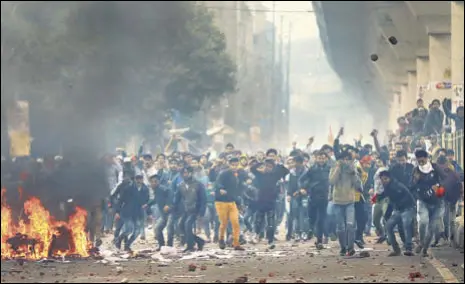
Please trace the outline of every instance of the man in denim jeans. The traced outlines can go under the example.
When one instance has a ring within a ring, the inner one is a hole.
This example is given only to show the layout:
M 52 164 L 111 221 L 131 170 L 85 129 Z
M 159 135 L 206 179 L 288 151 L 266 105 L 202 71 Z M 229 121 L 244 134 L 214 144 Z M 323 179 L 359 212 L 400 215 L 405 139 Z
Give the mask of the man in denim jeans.
M 308 224 L 305 226 L 304 222 L 308 222 L 308 209 L 303 207 L 308 204 L 308 196 L 307 191 L 300 186 L 300 178 L 305 173 L 304 158 L 301 156 L 295 156 L 288 160 L 288 166 L 290 170 L 289 181 L 289 187 L 287 193 L 287 201 L 290 202 L 290 209 L 287 226 L 288 225 L 286 240 L 291 241 L 294 232 L 295 241 L 307 240 Z M 307 204 L 304 204 L 305 201 Z
M 412 187 L 413 192 L 418 201 L 417 202 L 417 215 L 419 226 L 420 245 L 416 249 L 415 253 L 422 253 L 423 256 L 428 256 L 428 250 L 431 244 L 433 237 L 436 236 L 439 230 L 439 220 L 443 217 L 439 214 L 444 211 L 444 200 L 440 190 L 440 184 L 442 180 L 442 175 L 437 165 L 430 162 L 428 153 L 423 150 L 417 150 L 415 154 L 418 164 L 418 166 L 414 169 Z
M 396 238 L 394 229 L 397 225 L 399 231 L 403 230 L 405 235 L 404 240 L 405 250 L 404 255 L 409 256 L 413 256 L 413 244 L 412 239 L 413 239 L 411 227 L 415 212 L 415 200 L 409 189 L 400 182 L 392 178 L 390 171 L 383 171 L 379 175 L 384 187 L 384 191 L 379 196 L 375 196 L 374 199 L 378 197 L 388 197 L 390 203 L 394 209 L 393 213 L 386 224 L 386 228 L 389 241 L 393 248 L 393 252 L 391 252 L 389 256 L 397 256 L 401 255 L 401 250 Z
M 158 251 L 160 251 L 163 246 L 167 245 L 173 248 L 174 233 L 173 218 L 171 213 L 173 206 L 173 200 L 174 196 L 173 192 L 170 188 L 166 186 L 161 184 L 162 177 L 159 175 L 152 175 L 149 179 L 151 189 L 155 198 L 156 199 L 150 201 L 149 206 L 154 205 L 154 209 L 158 211 L 159 215 L 156 221 L 155 228 L 155 236 L 159 246 Z M 166 227 L 167 231 L 168 239 L 166 244 L 165 241 L 163 232 Z
M 329 177 L 330 184 L 334 186 L 332 194 L 336 219 L 336 226 L 341 250 L 339 255 L 344 256 L 347 254 L 351 256 L 355 254 L 354 244 L 355 238 L 355 193 L 357 190 L 361 190 L 361 181 L 357 174 L 352 158 L 352 154 L 347 151 L 343 151 L 339 156 L 339 159 L 336 164 L 331 170 Z
M 329 189 L 329 175 L 331 168 L 328 164 L 328 158 L 326 152 L 321 151 L 316 154 L 316 162 L 301 178 L 299 182 L 301 188 L 305 188 L 308 192 L 310 200 L 309 213 L 310 222 L 309 223 L 311 232 L 315 228 L 317 240 L 316 245 L 317 249 L 323 249 L 323 235 L 327 212 Z

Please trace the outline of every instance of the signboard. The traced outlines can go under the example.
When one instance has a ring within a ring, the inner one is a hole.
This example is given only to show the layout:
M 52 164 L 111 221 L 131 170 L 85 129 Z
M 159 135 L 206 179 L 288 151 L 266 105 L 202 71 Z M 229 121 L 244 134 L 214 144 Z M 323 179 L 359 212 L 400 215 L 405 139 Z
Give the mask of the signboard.
M 449 81 L 441 81 L 433 83 L 434 86 L 436 90 L 445 90 L 452 89 L 452 83 Z
M 17 101 L 14 107 L 10 108 L 7 112 L 8 132 L 10 140 L 10 153 L 11 157 L 21 157 L 30 156 L 31 146 L 31 142 L 29 122 L 29 105 L 27 101 Z

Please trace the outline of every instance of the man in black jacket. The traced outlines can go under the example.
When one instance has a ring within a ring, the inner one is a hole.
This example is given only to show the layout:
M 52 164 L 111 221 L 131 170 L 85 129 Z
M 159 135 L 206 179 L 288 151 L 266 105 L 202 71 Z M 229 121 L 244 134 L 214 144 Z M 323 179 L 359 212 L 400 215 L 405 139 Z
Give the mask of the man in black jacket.
M 390 169 L 391 174 L 393 178 L 407 187 L 410 187 L 410 185 L 414 168 L 413 164 L 409 163 L 408 164 L 408 159 L 407 152 L 404 150 L 399 150 L 396 154 L 396 162 L 394 166 Z
M 180 228 L 184 237 L 183 242 L 187 244 L 187 248 L 183 252 L 193 252 L 195 244 L 197 244 L 198 250 L 202 251 L 205 244 L 205 241 L 196 235 L 194 231 L 194 227 L 198 217 L 204 217 L 206 210 L 206 190 L 203 184 L 193 178 L 194 170 L 192 167 L 187 167 L 182 170 L 182 181 L 177 186 L 174 199 L 174 208 L 178 208 L 182 206 L 183 210 L 183 214 L 180 221 Z
M 436 135 L 442 133 L 444 120 L 444 114 L 440 109 L 441 104 L 439 100 L 435 99 L 431 104 L 431 108 L 426 118 L 425 125 L 425 134 L 428 135 Z
M 131 251 L 130 247 L 141 233 L 142 228 L 142 219 L 144 216 L 143 211 L 148 209 L 149 197 L 149 189 L 143 184 L 143 175 L 137 175 L 135 178 L 135 182 L 129 182 L 122 188 L 115 206 L 115 213 L 116 211 L 115 219 L 120 220 L 121 218 L 123 226 L 121 234 L 115 239 L 115 245 L 119 248 L 123 240 L 127 240 L 124 249 L 127 251 Z
M 174 232 L 174 227 L 172 211 L 174 194 L 170 187 L 166 186 L 162 184 L 162 177 L 158 175 L 153 175 L 155 176 L 150 177 L 150 185 L 155 197 L 156 198 L 149 203 L 149 207 L 156 205 L 160 215 L 155 226 L 155 236 L 159 246 L 159 250 L 166 245 L 163 232 L 168 225 L 167 232 L 167 238 L 168 236 L 167 245 L 173 248 Z
M 376 198 L 380 198 L 387 197 L 394 210 L 386 225 L 387 234 L 390 242 L 393 248 L 393 252 L 388 256 L 398 256 L 401 254 L 401 250 L 397 241 L 394 230 L 397 225 L 399 230 L 403 230 L 405 235 L 405 250 L 404 255 L 409 256 L 413 256 L 413 244 L 412 239 L 413 239 L 411 227 L 415 213 L 415 200 L 409 189 L 404 185 L 391 177 L 391 173 L 388 171 L 382 171 L 379 175 L 384 188 L 383 192 L 376 196 Z
M 331 168 L 327 162 L 328 159 L 325 152 L 318 152 L 316 159 L 316 164 L 311 167 L 300 179 L 299 182 L 300 188 L 308 192 L 310 199 L 310 204 L 308 208 L 310 223 L 310 230 L 315 229 L 316 233 L 317 241 L 316 243 L 317 249 L 323 249 L 323 237 L 325 221 L 327 212 L 330 183 L 329 185 L 329 175 Z
M 233 239 L 233 247 L 237 250 L 244 250 L 240 245 L 240 235 L 239 212 L 237 203 L 242 195 L 245 186 L 244 184 L 248 177 L 247 173 L 245 171 L 238 169 L 239 163 L 239 159 L 234 157 L 229 160 L 229 168 L 221 171 L 216 181 L 215 204 L 216 209 L 220 223 L 219 234 L 219 245 L 220 249 L 225 249 L 226 245 L 225 240 L 226 230 L 229 222 L 231 222 Z
M 255 175 L 255 183 L 258 190 L 257 203 L 257 215 L 256 220 L 257 232 L 262 228 L 266 218 L 268 227 L 266 231 L 268 242 L 270 249 L 275 249 L 274 238 L 276 230 L 276 207 L 279 194 L 279 190 L 277 186 L 277 182 L 285 177 L 290 171 L 281 164 L 276 164 L 276 160 L 267 158 L 264 164 L 258 164 L 251 168 L 251 172 Z
M 290 210 L 287 222 L 288 227 L 286 239 L 288 241 L 292 239 L 295 225 L 295 241 L 303 240 L 307 240 L 308 224 L 308 195 L 306 190 L 299 186 L 299 181 L 306 170 L 304 164 L 304 158 L 299 155 L 289 159 L 288 164 L 290 171 L 287 195 L 287 200 L 290 204 Z

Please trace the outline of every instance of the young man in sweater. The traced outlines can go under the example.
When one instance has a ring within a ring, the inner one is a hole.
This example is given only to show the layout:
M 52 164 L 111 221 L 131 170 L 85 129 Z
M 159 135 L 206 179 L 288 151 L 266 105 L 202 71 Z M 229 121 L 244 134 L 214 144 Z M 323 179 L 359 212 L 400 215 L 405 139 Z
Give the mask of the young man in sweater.
M 244 170 L 239 169 L 239 159 L 234 157 L 229 159 L 229 168 L 220 172 L 216 181 L 215 204 L 216 209 L 220 223 L 219 232 L 219 245 L 220 249 L 226 249 L 226 244 L 225 239 L 228 223 L 231 222 L 233 239 L 233 246 L 235 250 L 242 251 L 245 249 L 240 246 L 240 233 L 239 212 L 237 203 L 242 195 L 243 190 L 245 186 L 244 184 L 248 176 Z
M 332 199 L 334 206 L 335 213 L 337 221 L 337 230 L 340 246 L 341 248 L 340 255 L 343 256 L 347 254 L 351 256 L 355 254 L 354 246 L 355 240 L 355 208 L 356 192 L 361 190 L 361 182 L 354 165 L 351 153 L 346 150 L 339 155 L 339 159 L 336 164 L 331 170 L 329 177 L 330 184 L 333 186 Z

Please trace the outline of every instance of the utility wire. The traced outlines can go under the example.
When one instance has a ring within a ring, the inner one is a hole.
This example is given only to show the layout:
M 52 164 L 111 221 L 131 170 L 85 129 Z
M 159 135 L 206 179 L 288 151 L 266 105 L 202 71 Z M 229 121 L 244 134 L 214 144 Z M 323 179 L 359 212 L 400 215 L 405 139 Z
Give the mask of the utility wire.
M 268 12 L 272 13 L 273 11 L 274 10 L 256 9 L 249 9 L 231 8 L 215 6 L 206 6 L 206 5 L 203 7 L 210 9 L 221 10 L 240 11 L 260 12 Z M 314 11 L 312 10 L 275 10 L 276 13 L 314 13 Z

